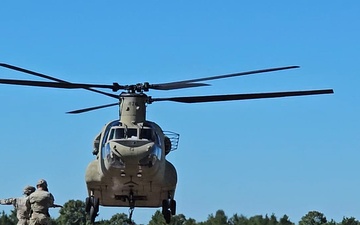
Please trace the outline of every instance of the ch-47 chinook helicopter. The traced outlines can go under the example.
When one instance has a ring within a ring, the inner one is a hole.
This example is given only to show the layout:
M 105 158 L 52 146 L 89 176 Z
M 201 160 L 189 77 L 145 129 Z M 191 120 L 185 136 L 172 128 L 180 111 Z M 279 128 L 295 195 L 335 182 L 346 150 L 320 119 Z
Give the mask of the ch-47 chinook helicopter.
M 106 124 L 99 134 L 95 137 L 93 154 L 97 157 L 87 166 L 85 178 L 89 197 L 86 198 L 86 210 L 93 224 L 99 210 L 99 206 L 130 207 L 130 220 L 135 207 L 161 207 L 165 219 L 168 224 L 172 215 L 176 215 L 176 202 L 174 198 L 177 181 L 177 173 L 175 168 L 165 157 L 178 146 L 179 135 L 175 133 L 166 133 L 154 122 L 146 120 L 146 105 L 161 101 L 170 101 L 184 103 L 196 103 L 253 99 L 326 94 L 333 94 L 333 89 L 259 93 L 174 97 L 154 98 L 146 94 L 150 89 L 161 90 L 169 90 L 209 86 L 205 81 L 262 73 L 298 68 L 298 66 L 291 66 L 257 70 L 202 78 L 165 83 L 153 84 L 147 82 L 131 85 L 121 85 L 117 83 L 110 85 L 73 83 L 8 64 L 0 63 L 0 66 L 44 78 L 55 82 L 24 80 L 0 79 L 0 83 L 4 84 L 49 87 L 53 88 L 84 89 L 117 99 L 116 103 L 104 105 L 67 112 L 75 114 L 112 106 L 119 105 L 120 118 Z M 118 95 L 101 91 L 94 88 L 106 88 L 115 91 L 124 90 Z

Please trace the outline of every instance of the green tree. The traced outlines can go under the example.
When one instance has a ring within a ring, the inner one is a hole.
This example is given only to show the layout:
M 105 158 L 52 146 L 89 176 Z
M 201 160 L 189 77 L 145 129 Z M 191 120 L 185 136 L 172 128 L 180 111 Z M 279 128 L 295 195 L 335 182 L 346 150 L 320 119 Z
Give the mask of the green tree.
M 215 214 L 215 216 L 212 214 L 210 214 L 207 220 L 204 224 L 209 225 L 228 225 L 228 219 L 224 211 L 222 210 L 217 210 Z
M 316 211 L 310 211 L 304 216 L 303 216 L 299 222 L 299 225 L 319 225 L 326 224 L 327 222 L 327 220 L 323 213 Z
M 249 223 L 248 219 L 243 215 L 234 214 L 229 220 L 230 221 L 228 221 L 230 225 L 248 225 Z
M 266 225 L 266 221 L 263 217 L 262 215 L 257 215 L 253 216 L 249 218 L 249 223 L 247 224 L 252 225 Z
M 109 225 L 116 225 L 120 224 L 122 225 L 131 224 L 135 224 L 133 223 L 129 223 L 129 219 L 127 215 L 124 213 L 118 213 L 114 215 L 110 218 L 109 223 Z
M 273 213 L 270 217 L 270 219 L 266 214 L 267 221 L 266 219 L 266 224 L 269 225 L 278 225 L 278 222 L 276 217 Z
M 327 225 L 340 225 L 340 223 L 338 223 L 332 219 L 325 224 Z
M 290 221 L 288 216 L 286 215 L 284 215 L 281 219 L 280 217 L 279 224 L 280 225 L 294 225 L 294 223 Z
M 188 218 L 185 222 L 184 225 L 196 225 L 197 224 L 196 220 L 192 218 Z
M 86 219 L 85 204 L 83 201 L 79 200 L 70 200 L 64 204 L 63 209 L 62 207 L 59 211 L 60 215 L 56 220 L 57 225 L 86 225 Z
M 342 225 L 360 225 L 359 221 L 358 221 L 353 217 L 347 218 L 349 217 L 343 217 L 343 219 L 341 223 L 339 224 Z
M 170 225 L 184 225 L 186 223 L 186 219 L 185 215 L 181 214 L 173 216 L 171 220 Z
M 11 212 L 9 216 L 9 220 L 10 220 L 12 224 L 17 224 L 18 221 L 17 216 L 17 211 L 18 210 L 15 209 L 11 210 Z
M 55 218 L 50 218 L 50 221 L 51 225 L 58 225 L 58 223 Z
M 0 225 L 13 225 L 17 224 L 12 221 L 11 220 L 7 214 L 3 211 L 2 212 L 0 218 Z
M 162 214 L 158 209 L 154 214 L 149 222 L 149 225 L 167 225 L 165 220 Z

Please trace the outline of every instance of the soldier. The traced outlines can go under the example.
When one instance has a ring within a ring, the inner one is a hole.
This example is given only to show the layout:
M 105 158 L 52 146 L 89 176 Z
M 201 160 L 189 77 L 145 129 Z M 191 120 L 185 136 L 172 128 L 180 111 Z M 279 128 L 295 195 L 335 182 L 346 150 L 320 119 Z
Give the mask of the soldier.
M 42 179 L 38 181 L 37 186 L 37 190 L 30 195 L 28 199 L 27 204 L 28 208 L 31 209 L 31 213 L 29 225 L 49 225 L 50 223 L 50 215 L 48 211 L 49 208 L 54 206 L 54 198 L 52 194 L 48 192 L 47 186 L 47 182 Z
M 29 220 L 30 216 L 30 211 L 27 207 L 26 203 L 28 198 L 29 198 L 29 195 L 35 191 L 35 187 L 31 186 L 26 186 L 24 189 L 23 194 L 25 195 L 22 197 L 16 198 L 0 199 L 0 204 L 5 205 L 13 205 L 17 213 L 17 217 L 18 221 L 17 225 L 28 225 Z

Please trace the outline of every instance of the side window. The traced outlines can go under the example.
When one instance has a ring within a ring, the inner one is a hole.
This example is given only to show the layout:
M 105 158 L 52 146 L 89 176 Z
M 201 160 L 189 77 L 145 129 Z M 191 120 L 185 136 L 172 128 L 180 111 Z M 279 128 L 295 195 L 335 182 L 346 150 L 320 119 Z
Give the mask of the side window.
M 111 129 L 110 132 L 109 136 L 109 140 L 110 140 L 114 139 L 115 129 Z
M 111 130 L 109 136 L 109 140 L 116 139 L 123 139 L 125 137 L 124 132 L 124 128 L 114 128 L 112 129 Z

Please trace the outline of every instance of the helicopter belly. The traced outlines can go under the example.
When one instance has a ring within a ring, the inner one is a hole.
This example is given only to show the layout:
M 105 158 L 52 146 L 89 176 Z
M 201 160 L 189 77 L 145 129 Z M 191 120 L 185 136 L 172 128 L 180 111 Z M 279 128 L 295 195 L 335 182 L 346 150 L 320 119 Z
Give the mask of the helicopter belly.
M 125 176 L 121 176 L 121 170 L 117 169 L 110 170 L 104 175 L 97 177 L 98 176 L 86 176 L 87 180 L 86 179 L 89 195 L 92 194 L 100 199 L 100 205 L 105 206 L 129 207 L 129 203 L 127 197 L 131 192 L 135 201 L 135 207 L 160 207 L 163 199 L 167 199 L 169 195 L 174 196 L 177 180 L 177 174 L 173 165 L 166 160 L 163 165 L 153 168 L 144 168 L 143 172 L 141 177 L 137 176 L 137 170 L 133 170 L 132 174 L 128 172 Z M 90 164 L 87 171 L 87 175 L 91 173 L 93 169 Z M 88 178 L 100 178 L 100 180 L 91 180 Z

